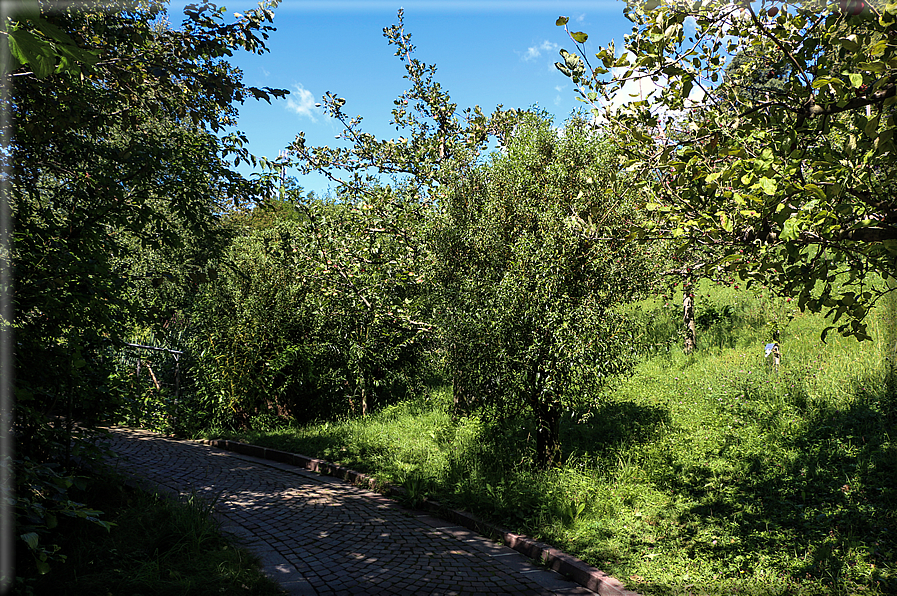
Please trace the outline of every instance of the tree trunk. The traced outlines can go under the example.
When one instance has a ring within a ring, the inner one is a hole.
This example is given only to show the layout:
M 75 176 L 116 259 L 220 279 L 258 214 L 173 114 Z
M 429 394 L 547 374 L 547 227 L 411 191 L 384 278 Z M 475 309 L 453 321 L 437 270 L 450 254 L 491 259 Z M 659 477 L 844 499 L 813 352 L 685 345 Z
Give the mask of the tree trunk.
M 452 375 L 453 415 L 460 415 L 468 413 L 468 404 L 466 386 L 467 384 L 462 377 L 462 373 L 457 366 L 455 366 Z
M 560 426 L 561 410 L 558 404 L 548 404 L 541 402 L 534 406 L 536 416 L 537 438 L 537 464 L 540 469 L 547 469 L 556 465 L 560 464 L 561 455 L 560 436 Z
M 897 291 L 897 280 L 893 277 L 887 277 L 887 288 L 892 291 L 884 297 L 883 338 L 882 344 L 884 358 L 887 365 L 887 371 L 886 388 L 893 405 L 897 405 L 895 398 L 897 394 Z
M 683 321 L 685 329 L 684 350 L 685 354 L 691 354 L 695 348 L 696 344 L 696 335 L 695 322 L 693 285 L 690 280 L 684 283 L 683 292 L 684 290 L 683 305 Z

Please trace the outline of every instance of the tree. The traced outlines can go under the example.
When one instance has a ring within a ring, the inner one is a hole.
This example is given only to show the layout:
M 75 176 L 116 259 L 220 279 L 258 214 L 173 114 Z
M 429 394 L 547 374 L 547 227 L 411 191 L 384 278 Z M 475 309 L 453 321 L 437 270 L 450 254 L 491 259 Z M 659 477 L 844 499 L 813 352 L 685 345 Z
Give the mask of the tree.
M 411 202 L 426 203 L 436 189 L 457 180 L 475 164 L 493 136 L 501 138 L 508 133 L 516 116 L 516 110 L 502 110 L 500 105 L 490 117 L 485 116 L 478 105 L 459 112 L 457 105 L 435 80 L 436 67 L 422 62 L 413 56 L 416 47 L 411 43 L 411 35 L 404 31 L 402 8 L 398 12 L 398 24 L 384 29 L 388 44 L 396 46 L 395 54 L 405 63 L 406 78 L 412 86 L 395 100 L 391 123 L 404 134 L 396 139 L 379 139 L 363 130 L 361 117 L 350 118 L 344 113 L 345 99 L 329 92 L 323 98 L 323 108 L 345 127 L 339 137 L 347 142 L 347 147 L 311 147 L 306 144 L 304 133 L 300 132 L 287 151 L 302 173 L 319 172 L 334 182 L 344 194 L 357 197 L 381 192 L 383 177 L 391 177 L 405 185 L 402 195 L 408 199 L 406 209 L 418 208 Z
M 197 412 L 216 412 L 215 423 L 222 426 L 246 426 L 262 414 L 288 415 L 299 421 L 350 413 L 367 414 L 377 402 L 399 397 L 412 390 L 429 325 L 416 320 L 414 313 L 422 288 L 416 269 L 419 248 L 417 212 L 403 209 L 404 202 L 390 187 L 357 199 L 347 194 L 331 198 L 303 197 L 296 188 L 285 188 L 281 196 L 242 215 L 227 218 L 236 233 L 220 263 L 218 279 L 205 285 L 188 314 L 199 357 L 193 368 L 199 399 L 190 408 Z
M 4 331 L 16 333 L 15 369 L 17 468 L 22 484 L 37 477 L 43 481 L 20 485 L 16 519 L 39 572 L 57 555 L 42 538 L 53 525 L 53 514 L 68 511 L 64 500 L 45 499 L 47 494 L 64 496 L 72 478 L 46 468 L 53 460 L 66 464 L 71 451 L 74 419 L 88 425 L 111 413 L 121 401 L 114 382 L 111 350 L 134 323 L 159 324 L 164 320 L 132 298 L 142 279 L 159 275 L 128 253 L 138 246 L 169 255 L 185 242 L 199 244 L 215 226 L 216 213 L 223 203 L 253 198 L 261 189 L 230 168 L 229 160 L 250 160 L 242 134 L 218 135 L 235 122 L 235 103 L 250 97 L 266 99 L 286 94 L 283 90 L 247 87 L 225 58 L 238 48 L 262 53 L 273 14 L 268 4 L 224 24 L 222 10 L 208 4 L 187 7 L 180 31 L 164 26 L 165 2 L 145 2 L 129 7 L 99 1 L 60 9 L 27 3 L 31 10 L 3 16 L 2 60 L 7 91 L 3 107 L 12 118 L 5 121 L 5 195 L 15 223 L 8 254 L 16 276 L 15 319 L 3 321 Z
M 627 170 L 633 172 L 645 194 L 645 207 L 658 215 L 642 234 L 671 239 L 681 247 L 697 245 L 719 251 L 704 269 L 725 268 L 749 283 L 764 283 L 798 299 L 799 307 L 832 316 L 831 329 L 862 339 L 868 338 L 864 318 L 874 302 L 891 289 L 872 277 L 887 278 L 897 273 L 897 214 L 893 170 L 895 117 L 893 107 L 897 99 L 897 5 L 836 2 L 729 4 L 717 2 L 661 2 L 629 3 L 624 12 L 635 26 L 626 38 L 624 54 L 617 56 L 612 43 L 598 50 L 594 67 L 583 49 L 588 34 L 568 31 L 578 53 L 563 51 L 557 67 L 577 84 L 579 93 L 617 134 Z M 657 88 L 650 98 L 609 111 L 608 106 L 627 82 L 643 80 Z M 765 76 L 778 81 L 773 85 L 757 83 Z M 566 29 L 566 17 L 557 20 Z
M 442 297 L 440 323 L 459 404 L 466 409 L 487 408 L 507 416 L 526 411 L 536 426 L 536 464 L 543 469 L 561 462 L 560 423 L 562 413 L 593 404 L 601 387 L 636 364 L 636 349 L 624 319 L 616 309 L 645 289 L 648 260 L 646 252 L 620 252 L 621 241 L 637 216 L 624 178 L 617 178 L 608 142 L 582 118 L 571 118 L 558 131 L 544 115 L 523 113 L 498 153 L 440 196 L 438 217 L 434 227 L 434 276 Z
M 640 286 L 637 280 L 624 284 L 625 258 L 614 254 L 600 232 L 611 229 L 622 235 L 620 219 L 628 212 L 625 196 L 605 196 L 610 170 L 579 157 L 601 155 L 601 139 L 589 137 L 585 121 L 570 122 L 563 140 L 554 139 L 547 123 L 536 124 L 533 115 L 499 108 L 488 119 L 478 106 L 460 113 L 434 78 L 436 68 L 414 59 L 410 35 L 404 33 L 401 10 L 398 24 L 383 31 L 405 65 L 410 88 L 396 100 L 392 123 L 404 133 L 399 139 L 381 140 L 362 130 L 361 119 L 344 115 L 346 100 L 328 92 L 324 98 L 325 109 L 346 126 L 340 137 L 349 142 L 345 148 L 308 147 L 301 132 L 289 150 L 303 172 L 321 171 L 339 185 L 341 197 L 351 197 L 349 206 L 361 207 L 379 223 L 365 227 L 370 245 L 390 235 L 399 242 L 409 220 L 428 220 L 438 213 L 426 235 L 429 266 L 415 264 L 410 270 L 427 272 L 441 289 L 442 297 L 427 307 L 445 312 L 433 319 L 447 345 L 457 398 L 483 395 L 484 401 L 468 400 L 465 407 L 517 411 L 528 407 L 539 427 L 538 464 L 548 466 L 558 461 L 560 414 L 579 397 L 589 400 L 592 381 L 628 369 L 622 330 L 614 335 L 616 317 L 608 305 L 621 303 Z M 482 154 L 492 137 L 515 156 L 506 160 L 497 158 L 482 167 Z M 362 263 L 364 254 L 354 247 L 344 260 L 330 259 L 335 263 Z M 394 190 L 385 195 L 379 176 L 394 178 Z M 592 174 L 592 179 L 564 165 L 565 160 Z M 415 258 L 413 241 L 402 245 L 408 257 Z M 378 295 L 402 297 L 395 289 Z M 409 318 L 404 324 L 420 325 Z M 589 334 L 601 330 L 602 338 Z M 365 243 L 351 240 L 357 248 Z
M 333 291 L 339 294 L 346 317 L 340 318 L 351 345 L 352 381 L 364 407 L 369 390 L 370 372 L 383 367 L 378 362 L 386 346 L 396 347 L 430 330 L 430 322 L 414 315 L 421 307 L 421 227 L 444 189 L 471 171 L 492 135 L 505 136 L 516 114 L 499 108 L 488 119 L 478 106 L 459 113 L 457 106 L 434 79 L 436 68 L 413 57 L 414 47 L 403 27 L 403 11 L 398 11 L 399 24 L 384 29 L 384 34 L 404 64 L 410 88 L 395 100 L 391 123 L 404 133 L 397 139 L 379 139 L 363 130 L 361 117 L 348 118 L 344 111 L 346 100 L 328 92 L 323 101 L 325 109 L 345 127 L 339 137 L 347 141 L 347 147 L 308 147 L 301 131 L 287 151 L 300 172 L 321 172 L 337 184 L 337 196 L 346 209 L 310 218 L 315 228 L 313 237 L 319 238 L 318 257 L 331 276 Z M 383 184 L 385 177 L 392 177 L 392 185 Z

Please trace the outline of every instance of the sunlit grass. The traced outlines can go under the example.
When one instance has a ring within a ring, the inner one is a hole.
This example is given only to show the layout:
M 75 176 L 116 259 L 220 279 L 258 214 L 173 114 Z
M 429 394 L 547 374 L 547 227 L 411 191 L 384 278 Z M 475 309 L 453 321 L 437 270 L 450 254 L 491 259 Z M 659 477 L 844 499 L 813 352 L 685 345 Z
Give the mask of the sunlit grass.
M 697 292 L 698 351 L 684 355 L 675 334 L 680 305 L 664 298 L 644 302 L 645 337 L 654 346 L 629 379 L 610 389 L 589 411 L 570 413 L 563 423 L 564 466 L 545 472 L 534 471 L 530 424 L 525 420 L 491 421 L 475 417 L 452 418 L 450 389 L 436 389 L 425 399 L 391 406 L 370 417 L 239 436 L 245 440 L 326 458 L 394 482 L 414 482 L 416 490 L 547 541 L 607 571 L 644 594 L 885 594 L 897 592 L 897 443 L 897 400 L 882 344 L 830 336 L 824 345 L 818 338 L 826 323 L 818 316 L 797 313 L 789 302 L 731 288 L 702 285 Z M 777 371 L 763 353 L 777 321 L 783 361 Z M 880 316 L 870 327 L 879 339 L 888 331 L 888 318 Z

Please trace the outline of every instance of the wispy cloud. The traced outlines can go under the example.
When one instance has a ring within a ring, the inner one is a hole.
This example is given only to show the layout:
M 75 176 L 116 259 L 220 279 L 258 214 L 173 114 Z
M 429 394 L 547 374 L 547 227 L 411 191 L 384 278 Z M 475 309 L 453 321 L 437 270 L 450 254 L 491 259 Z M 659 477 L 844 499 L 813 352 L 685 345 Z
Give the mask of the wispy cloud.
M 525 61 L 529 61 L 541 56 L 542 52 L 550 52 L 558 49 L 559 48 L 558 44 L 545 40 L 540 44 L 527 48 L 527 51 L 523 54 L 522 59 Z
M 301 84 L 297 84 L 293 86 L 295 93 L 291 93 L 287 98 L 286 108 L 301 116 L 306 116 L 314 122 L 317 122 L 316 113 L 318 109 L 315 106 L 315 100 L 313 94 L 301 85 Z

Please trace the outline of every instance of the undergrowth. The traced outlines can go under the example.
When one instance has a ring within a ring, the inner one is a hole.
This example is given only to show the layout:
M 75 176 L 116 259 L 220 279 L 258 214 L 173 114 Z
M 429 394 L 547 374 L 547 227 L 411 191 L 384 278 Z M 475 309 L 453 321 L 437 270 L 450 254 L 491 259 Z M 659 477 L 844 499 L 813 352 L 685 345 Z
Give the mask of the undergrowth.
M 44 575 L 28 574 L 36 579 L 20 587 L 19 593 L 52 596 L 110 595 L 273 596 L 281 594 L 279 587 L 261 573 L 257 559 L 221 533 L 219 525 L 212 515 L 213 504 L 193 494 L 182 495 L 176 500 L 128 487 L 119 479 L 109 476 L 92 477 L 85 490 L 74 489 L 72 497 L 105 512 L 103 518 L 113 523 L 110 531 L 76 519 L 61 519 L 58 524 L 70 526 L 59 530 L 61 551 L 66 554 L 65 562 L 56 564 Z M 27 565 L 27 559 L 19 558 L 20 562 Z

